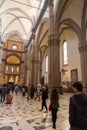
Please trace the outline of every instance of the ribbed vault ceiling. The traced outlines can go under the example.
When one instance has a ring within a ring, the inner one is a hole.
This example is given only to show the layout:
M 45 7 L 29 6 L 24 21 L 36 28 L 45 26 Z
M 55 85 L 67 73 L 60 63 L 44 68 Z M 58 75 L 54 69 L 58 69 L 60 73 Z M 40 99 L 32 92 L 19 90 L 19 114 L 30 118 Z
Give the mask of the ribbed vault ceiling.
M 36 22 L 40 12 L 43 6 L 43 4 L 45 0 L 0 0 L 0 36 L 1 36 L 0 38 L 2 42 L 6 42 L 4 41 L 10 36 L 16 35 L 20 36 L 23 41 L 27 46 L 28 41 Z

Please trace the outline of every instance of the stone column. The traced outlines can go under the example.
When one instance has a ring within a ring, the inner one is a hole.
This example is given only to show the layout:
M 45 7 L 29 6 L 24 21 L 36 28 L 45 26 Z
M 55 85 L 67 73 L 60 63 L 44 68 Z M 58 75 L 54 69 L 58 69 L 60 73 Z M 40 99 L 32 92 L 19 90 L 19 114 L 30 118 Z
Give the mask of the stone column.
M 31 84 L 34 84 L 34 58 L 32 58 L 31 65 L 32 63 L 31 70 Z
M 42 51 L 40 47 L 40 53 L 39 51 L 40 55 L 39 53 L 40 57 L 38 56 L 39 57 L 38 62 L 38 82 L 42 83 L 41 82 L 42 72 Z
M 81 26 L 81 37 L 82 41 L 80 41 L 79 48 L 81 60 L 81 64 L 82 76 L 82 80 L 83 84 L 86 89 L 87 92 L 87 41 L 86 34 L 87 30 L 86 32 L 87 26 L 86 28 L 87 24 L 86 22 L 87 16 L 87 0 L 84 0 L 83 9 L 82 15 Z
M 27 60 L 26 73 L 26 85 L 28 88 L 29 84 L 31 84 L 31 70 L 30 65 L 30 61 L 29 52 L 28 54 Z
M 49 6 L 50 12 L 49 10 L 50 14 L 49 12 L 50 22 L 50 26 L 49 28 L 50 34 L 48 42 L 48 58 L 49 60 L 48 65 L 49 63 L 48 68 L 48 77 L 49 87 L 50 91 L 51 91 L 53 87 L 57 87 L 58 88 L 60 84 L 60 61 L 59 50 L 59 46 L 60 48 L 59 43 L 58 34 L 56 34 L 55 28 L 55 24 L 54 20 L 55 21 L 53 13 L 53 0 L 49 0 L 50 2 L 49 1 Z
M 3 78 L 4 80 L 3 75 L 2 62 L 2 56 L 3 48 L 0 42 L 0 83 L 3 84 Z
M 23 78 L 19 80 L 25 80 L 21 82 L 24 82 L 25 87 L 27 84 L 26 85 L 27 79 L 27 70 L 28 58 L 28 49 L 25 45 L 24 52 L 24 67 L 22 63 L 21 65 L 21 69 L 22 69 L 20 77 L 21 78 Z M 24 77 L 22 77 L 22 76 L 23 76 Z
M 2 58 L 3 50 L 2 37 L 2 26 L 1 17 L 0 20 L 0 75 L 1 79 L 0 77 L 1 81 L 3 80 L 3 76 L 2 65 Z
M 60 61 L 59 56 L 60 58 L 59 53 L 59 43 L 58 38 L 57 40 L 54 36 L 50 36 L 49 41 L 49 54 L 48 52 L 49 56 L 49 68 L 48 66 L 49 69 L 48 74 L 48 78 L 50 90 L 54 87 L 57 87 L 58 88 L 60 84 Z
M 82 76 L 82 83 L 83 81 L 84 89 L 85 87 L 87 92 L 87 44 L 82 45 L 84 44 L 80 44 L 79 47 L 80 56 L 81 60 L 81 64 Z
M 1 68 L 2 60 L 2 56 L 3 48 L 0 42 L 0 68 Z M 0 69 L 0 70 L 1 70 L 2 69 Z
M 31 65 L 32 63 L 32 67 L 31 71 L 32 69 L 31 74 L 31 83 L 35 85 L 37 84 L 38 76 L 38 67 L 37 54 L 37 48 L 35 44 L 35 35 L 34 33 L 33 40 L 33 54 L 31 62 L 32 62 Z

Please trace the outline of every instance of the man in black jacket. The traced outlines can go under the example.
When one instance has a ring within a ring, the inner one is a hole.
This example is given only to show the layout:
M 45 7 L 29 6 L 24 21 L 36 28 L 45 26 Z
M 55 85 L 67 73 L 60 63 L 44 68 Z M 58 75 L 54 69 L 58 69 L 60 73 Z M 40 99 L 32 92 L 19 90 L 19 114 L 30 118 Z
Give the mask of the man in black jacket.
M 77 82 L 72 85 L 72 86 L 74 93 L 74 95 L 70 97 L 69 108 L 69 116 L 70 130 L 87 130 L 87 93 L 86 95 L 83 91 L 83 85 L 79 82 Z
M 42 111 L 43 109 L 44 106 L 46 110 L 45 113 L 49 112 L 48 111 L 46 102 L 47 96 L 47 91 L 46 87 L 42 87 L 41 91 L 42 93 L 42 108 L 39 110 Z

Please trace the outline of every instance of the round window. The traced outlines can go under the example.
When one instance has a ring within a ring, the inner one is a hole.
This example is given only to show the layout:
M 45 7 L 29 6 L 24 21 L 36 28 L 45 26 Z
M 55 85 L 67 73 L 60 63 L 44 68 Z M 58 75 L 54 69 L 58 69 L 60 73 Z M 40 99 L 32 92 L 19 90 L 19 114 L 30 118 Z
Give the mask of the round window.
M 13 45 L 12 48 L 13 50 L 17 50 L 17 46 L 15 45 Z

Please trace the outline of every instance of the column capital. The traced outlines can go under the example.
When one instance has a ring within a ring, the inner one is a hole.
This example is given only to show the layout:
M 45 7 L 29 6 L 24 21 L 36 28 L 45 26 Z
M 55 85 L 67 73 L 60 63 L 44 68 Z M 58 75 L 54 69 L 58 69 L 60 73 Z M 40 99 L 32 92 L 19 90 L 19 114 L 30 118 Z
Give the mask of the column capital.
M 55 39 L 60 41 L 58 37 L 58 34 L 51 34 L 53 35 L 49 35 L 49 39 Z
M 34 63 L 38 63 L 38 60 L 34 57 L 32 57 L 32 61 L 33 65 Z
M 79 47 L 79 51 L 82 51 L 87 50 L 87 44 L 81 44 L 80 42 Z
M 60 41 L 61 40 L 57 37 L 59 36 L 52 35 L 50 35 L 48 41 L 48 45 L 55 44 L 57 44 L 59 47 L 60 43 L 59 45 Z

